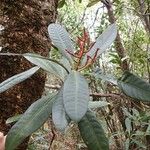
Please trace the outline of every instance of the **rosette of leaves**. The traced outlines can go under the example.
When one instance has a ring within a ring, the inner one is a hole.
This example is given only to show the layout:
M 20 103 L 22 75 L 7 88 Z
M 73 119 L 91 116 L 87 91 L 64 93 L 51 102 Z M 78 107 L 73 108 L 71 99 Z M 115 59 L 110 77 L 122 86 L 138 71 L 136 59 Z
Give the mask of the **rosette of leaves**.
M 88 33 L 84 30 L 82 37 L 78 37 L 77 44 L 79 48 L 78 50 L 74 50 L 74 44 L 73 44 L 69 34 L 61 25 L 57 24 L 49 24 L 48 31 L 49 35 L 52 42 L 58 49 L 62 55 L 62 59 L 66 61 L 54 60 L 50 58 L 46 58 L 36 54 L 27 53 L 25 54 L 17 54 L 24 57 L 33 64 L 37 66 L 29 70 L 18 75 L 14 76 L 0 84 L 0 92 L 2 92 L 24 80 L 34 74 L 40 67 L 48 73 L 53 74 L 58 78 L 62 80 L 62 86 L 58 92 L 44 96 L 32 104 L 20 118 L 17 122 L 11 129 L 8 133 L 6 140 L 6 150 L 13 150 L 27 137 L 40 127 L 48 118 L 52 113 L 52 119 L 57 129 L 64 132 L 70 121 L 77 123 L 84 141 L 87 145 L 90 150 L 109 150 L 108 140 L 106 137 L 101 125 L 97 120 L 95 116 L 89 110 L 89 106 L 95 106 L 90 104 L 93 102 L 89 102 L 90 96 L 88 83 L 84 75 L 81 71 L 93 64 L 102 52 L 106 51 L 115 39 L 117 34 L 117 30 L 115 24 L 110 25 L 105 32 L 100 35 L 94 43 L 91 43 Z M 99 106 L 101 104 L 96 104 Z

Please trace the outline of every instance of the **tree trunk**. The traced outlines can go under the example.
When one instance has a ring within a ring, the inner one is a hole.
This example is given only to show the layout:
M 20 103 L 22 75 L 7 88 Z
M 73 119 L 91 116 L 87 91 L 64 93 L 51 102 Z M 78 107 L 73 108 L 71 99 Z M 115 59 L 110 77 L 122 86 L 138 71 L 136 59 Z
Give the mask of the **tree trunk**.
M 124 58 L 125 56 L 125 51 L 126 51 L 124 47 L 123 46 L 120 36 L 119 32 L 118 31 L 117 36 L 115 41 L 115 45 L 116 51 L 117 52 L 120 59 Z M 111 24 L 115 23 L 116 19 L 114 14 L 112 6 L 112 2 L 109 0 L 101 0 L 102 3 L 106 6 L 108 13 L 109 21 Z M 129 66 L 127 60 L 125 59 L 122 63 L 122 60 L 120 66 L 122 70 L 123 71 L 129 70 Z
M 2 31 L 2 48 L 1 52 L 3 53 L 7 52 L 16 53 L 27 53 L 25 52 L 37 53 L 44 56 L 48 56 L 50 48 L 50 41 L 47 35 L 47 25 L 55 21 L 57 15 L 57 11 L 56 11 L 58 0 L 21 0 L 17 1 L 9 0 L 1 0 L 0 6 L 2 7 L 1 12 L 2 16 L 0 19 L 0 23 L 4 28 Z M 39 71 L 34 75 L 30 78 L 23 82 L 0 94 L 0 131 L 6 134 L 11 127 L 11 125 L 6 125 L 5 123 L 6 119 L 15 115 L 23 113 L 33 102 L 41 97 L 44 89 L 46 73 Z M 0 83 L 5 80 L 14 75 L 29 69 L 33 66 L 27 61 L 23 58 L 14 56 L 0 56 Z M 27 145 L 27 141 L 18 149 L 25 150 Z

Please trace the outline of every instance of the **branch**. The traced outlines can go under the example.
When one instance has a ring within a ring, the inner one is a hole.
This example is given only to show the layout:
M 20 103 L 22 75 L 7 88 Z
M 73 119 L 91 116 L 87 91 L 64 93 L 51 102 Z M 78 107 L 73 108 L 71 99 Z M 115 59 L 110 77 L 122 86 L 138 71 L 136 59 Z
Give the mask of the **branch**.
M 107 94 L 103 93 L 105 94 L 101 93 L 90 93 L 90 96 L 95 97 L 110 97 L 119 98 L 122 96 L 120 94 L 112 93 L 105 93 Z M 58 90 L 62 87 L 59 85 L 53 85 L 47 84 L 46 83 L 45 88 Z
M 99 97 L 109 97 L 120 98 L 121 96 L 121 95 L 113 93 L 103 93 L 105 94 L 101 93 L 91 93 L 90 96 Z
M 114 23 L 116 22 L 116 18 L 115 18 L 112 6 L 112 2 L 109 0 L 101 0 L 102 3 L 106 6 L 108 13 L 109 18 L 109 22 L 113 24 Z M 120 58 L 121 59 L 125 57 L 125 48 L 123 46 L 120 36 L 120 34 L 118 33 L 116 38 L 115 43 L 116 50 Z M 128 70 L 129 70 L 129 66 L 127 62 L 127 60 L 123 60 L 125 61 L 121 62 L 121 67 L 123 71 Z
M 140 17 L 145 28 L 145 30 L 149 33 L 148 36 L 150 33 L 150 19 L 149 21 L 150 17 L 149 19 L 150 11 L 149 13 L 150 9 L 150 6 L 147 5 L 149 5 L 147 1 L 147 4 L 146 1 L 142 0 L 137 0 L 139 5 L 140 10 L 139 10 L 141 14 L 140 14 L 139 18 Z M 147 6 L 149 8 L 146 8 L 146 4 Z M 149 12 L 146 12 L 147 11 Z
M 141 14 L 144 16 L 150 16 L 150 13 L 145 13 L 147 14 Z
M 45 84 L 45 88 L 57 90 L 58 90 L 62 87 L 59 85 L 57 85 L 53 86 L 55 85 Z

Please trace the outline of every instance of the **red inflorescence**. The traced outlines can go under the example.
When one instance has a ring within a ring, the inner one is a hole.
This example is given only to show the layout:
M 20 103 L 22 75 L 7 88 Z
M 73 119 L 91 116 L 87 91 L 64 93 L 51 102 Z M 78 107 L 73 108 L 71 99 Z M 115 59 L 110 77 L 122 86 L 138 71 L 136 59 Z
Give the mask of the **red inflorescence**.
M 79 48 L 79 50 L 78 50 L 74 53 L 73 54 L 70 50 L 66 50 L 68 53 L 77 59 L 77 62 L 75 59 L 75 61 L 77 64 L 77 69 L 80 69 L 85 68 L 94 63 L 97 57 L 99 49 L 97 49 L 95 53 L 93 58 L 90 57 L 92 56 L 86 55 L 91 49 L 95 43 L 95 42 L 90 44 L 90 39 L 88 31 L 87 33 L 84 27 L 83 35 L 82 36 L 77 38 L 77 44 Z M 87 57 L 86 62 L 84 65 L 85 66 L 79 66 L 81 61 L 83 57 L 84 56 L 86 56 Z

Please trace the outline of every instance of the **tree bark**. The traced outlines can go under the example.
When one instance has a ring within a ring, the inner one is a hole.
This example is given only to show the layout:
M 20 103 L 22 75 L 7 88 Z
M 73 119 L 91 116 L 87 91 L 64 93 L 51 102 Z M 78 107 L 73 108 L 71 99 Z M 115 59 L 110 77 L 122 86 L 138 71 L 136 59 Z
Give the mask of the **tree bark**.
M 48 56 L 51 44 L 49 39 L 47 35 L 47 28 L 48 24 L 55 22 L 57 14 L 57 6 L 58 0 L 21 0 L 17 1 L 7 0 L 1 0 L 0 4 L 1 6 L 1 13 L 2 15 L 0 19 L 0 23 L 4 28 L 2 31 L 2 41 L 1 39 L 2 48 L 1 52 L 3 53 L 7 52 L 16 53 L 25 53 L 29 52 L 33 53 L 37 53 L 44 56 Z M 5 121 L 10 117 L 14 116 L 14 115 L 23 113 L 33 102 L 41 97 L 43 92 L 45 83 L 46 75 L 42 70 L 38 72 L 30 78 L 23 82 L 0 94 L 0 131 L 6 134 L 11 127 L 11 125 L 6 125 Z M 14 75 L 22 72 L 32 67 L 32 66 L 28 61 L 23 58 L 15 56 L 0 56 L 0 83 L 5 80 Z M 25 150 L 27 146 L 27 142 L 23 142 L 25 143 L 17 149 Z
M 109 22 L 113 24 L 114 22 L 115 24 L 116 19 L 114 15 L 113 9 L 112 6 L 112 2 L 109 0 L 101 0 L 101 1 L 106 7 L 108 12 Z M 124 48 L 122 43 L 121 40 L 119 32 L 118 32 L 115 42 L 115 44 L 116 50 L 120 58 L 121 59 L 125 57 L 125 48 Z M 122 60 L 120 65 L 121 67 L 121 68 L 123 71 L 128 70 L 129 70 L 129 66 L 127 61 L 126 58 L 123 62 Z

